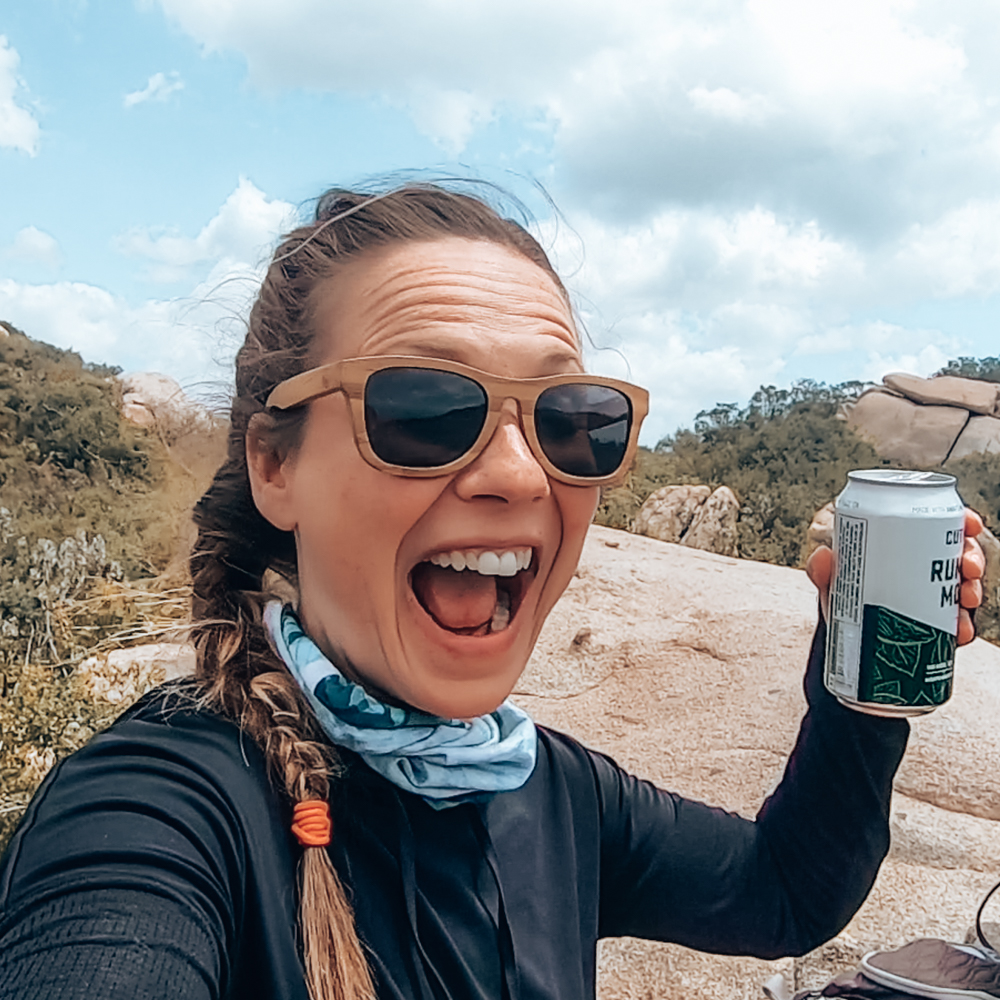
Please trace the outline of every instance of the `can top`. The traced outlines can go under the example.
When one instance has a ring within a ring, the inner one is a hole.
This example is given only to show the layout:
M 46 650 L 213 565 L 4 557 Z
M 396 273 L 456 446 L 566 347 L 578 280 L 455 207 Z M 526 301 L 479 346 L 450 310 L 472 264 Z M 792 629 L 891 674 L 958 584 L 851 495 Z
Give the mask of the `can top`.
M 917 487 L 937 487 L 954 486 L 957 479 L 953 476 L 941 473 L 925 471 L 913 471 L 893 469 L 874 469 L 872 470 L 856 470 L 848 473 L 848 480 L 876 485 L 883 485 Z

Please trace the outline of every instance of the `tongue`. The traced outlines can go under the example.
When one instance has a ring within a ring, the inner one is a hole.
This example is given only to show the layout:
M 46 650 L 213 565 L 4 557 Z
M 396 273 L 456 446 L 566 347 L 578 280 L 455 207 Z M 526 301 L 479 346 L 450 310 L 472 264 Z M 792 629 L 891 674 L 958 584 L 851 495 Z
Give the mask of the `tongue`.
M 425 608 L 442 627 L 455 630 L 481 627 L 491 620 L 497 603 L 496 577 L 482 575 L 472 571 L 459 571 L 422 562 L 414 569 L 412 578 L 414 591 Z

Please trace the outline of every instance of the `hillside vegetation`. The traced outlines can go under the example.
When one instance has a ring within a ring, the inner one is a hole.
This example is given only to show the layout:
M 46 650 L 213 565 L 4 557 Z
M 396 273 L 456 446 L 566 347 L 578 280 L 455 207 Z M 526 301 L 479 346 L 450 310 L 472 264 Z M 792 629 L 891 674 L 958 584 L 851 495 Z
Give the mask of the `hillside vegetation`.
M 204 484 L 169 460 L 162 439 L 121 419 L 117 369 L 85 363 L 77 354 L 34 341 L 7 323 L 0 331 L 0 790 L 0 848 L 31 791 L 54 760 L 81 745 L 121 709 L 85 696 L 73 667 L 94 649 L 130 644 L 179 624 L 187 612 L 182 570 L 170 567 L 187 520 L 186 511 Z

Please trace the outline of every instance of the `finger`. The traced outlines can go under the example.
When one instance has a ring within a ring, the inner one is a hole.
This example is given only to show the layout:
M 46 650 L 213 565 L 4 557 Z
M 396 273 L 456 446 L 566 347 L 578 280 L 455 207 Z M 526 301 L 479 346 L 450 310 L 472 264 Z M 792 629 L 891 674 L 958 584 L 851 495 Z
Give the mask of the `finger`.
M 981 518 L 975 511 L 970 508 L 965 508 L 965 521 L 964 532 L 966 537 L 974 537 L 982 532 L 984 524 Z
M 960 573 L 963 579 L 978 579 L 984 576 L 986 564 L 985 554 L 978 541 L 973 538 L 965 537 L 961 562 Z
M 832 550 L 827 545 L 820 545 L 810 556 L 806 564 L 806 572 L 812 583 L 820 590 L 828 589 L 832 578 L 833 556 Z
M 827 545 L 820 545 L 810 556 L 806 564 L 807 575 L 819 592 L 821 610 L 824 620 L 829 620 L 829 590 L 833 572 L 833 552 Z
M 958 645 L 964 645 L 970 643 L 975 637 L 975 629 L 970 615 L 968 611 L 962 608 L 959 613 L 957 640 Z
M 981 581 L 977 579 L 971 579 L 963 582 L 960 587 L 960 603 L 961 607 L 970 609 L 980 607 L 983 597 L 983 590 Z

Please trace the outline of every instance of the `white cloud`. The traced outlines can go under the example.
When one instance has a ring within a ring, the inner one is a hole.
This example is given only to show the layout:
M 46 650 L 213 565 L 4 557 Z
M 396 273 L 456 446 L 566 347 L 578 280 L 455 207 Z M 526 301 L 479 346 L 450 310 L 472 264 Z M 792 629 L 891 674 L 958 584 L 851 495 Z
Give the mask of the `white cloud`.
M 477 127 L 486 123 L 493 117 L 490 102 L 468 91 L 422 87 L 416 87 L 405 103 L 409 109 L 415 124 L 422 133 L 431 137 L 450 155 L 456 156 L 462 152 Z
M 35 338 L 77 351 L 88 361 L 117 365 L 126 370 L 158 371 L 173 376 L 199 395 L 213 397 L 224 395 L 232 381 L 232 360 L 245 332 L 246 317 L 261 280 L 267 248 L 294 218 L 290 204 L 266 198 L 254 185 L 244 179 L 196 237 L 159 236 L 135 231 L 123 238 L 124 246 L 175 278 L 187 278 L 184 295 L 133 303 L 96 285 L 67 281 L 33 284 L 0 278 L 0 315 Z M 44 243 L 38 230 L 22 242 Z
M 130 108 L 136 105 L 150 101 L 166 102 L 170 96 L 184 88 L 184 83 L 176 71 L 169 74 L 158 72 L 150 76 L 145 88 L 131 92 L 125 95 L 123 102 L 125 108 Z
M 194 238 L 170 232 L 157 234 L 145 229 L 130 230 L 117 239 L 117 248 L 122 252 L 148 261 L 148 275 L 155 281 L 172 282 L 188 278 L 196 265 L 222 261 L 252 265 L 258 264 L 278 236 L 295 223 L 295 208 L 288 203 L 278 200 L 270 200 L 249 180 L 241 177 L 237 187 L 215 215 Z
M 597 345 L 587 359 L 595 370 L 640 381 L 652 391 L 651 414 L 642 440 L 650 444 L 718 402 L 745 402 L 760 384 L 785 384 L 805 372 L 817 380 L 878 379 L 889 370 L 936 371 L 950 358 L 971 352 L 968 341 L 933 328 L 857 318 L 905 300 L 953 292 L 947 258 L 954 250 L 952 231 L 974 223 L 981 238 L 955 266 L 958 274 L 980 274 L 976 288 L 999 290 L 1000 205 L 971 211 L 938 230 L 906 232 L 887 254 L 826 234 L 816 222 L 793 224 L 760 207 L 725 215 L 706 209 L 670 208 L 641 221 L 612 224 L 586 214 L 572 231 L 546 224 L 540 235 L 577 298 L 580 315 Z
M 935 296 L 947 298 L 969 295 L 989 295 L 1000 291 L 1000 199 L 974 199 L 944 214 L 929 224 L 916 223 L 905 233 L 892 263 L 894 269 L 929 288 Z
M 584 186 L 613 194 L 623 201 L 717 197 L 732 184 L 760 183 L 765 176 L 790 188 L 789 195 L 821 202 L 821 192 L 811 190 L 842 162 L 866 165 L 865 178 L 886 170 L 900 172 L 929 136 L 960 137 L 962 149 L 974 143 L 992 90 L 989 52 L 972 61 L 967 51 L 995 17 L 989 0 L 960 0 L 960 19 L 951 0 L 927 0 L 919 5 L 899 0 L 727 0 L 712 5 L 685 0 L 619 0 L 612 17 L 600 0 L 488 0 L 472 5 L 450 0 L 377 0 L 345 7 L 314 0 L 158 0 L 166 13 L 208 50 L 233 49 L 245 54 L 252 80 L 266 87 L 303 86 L 345 92 L 383 95 L 410 108 L 418 125 L 448 145 L 458 146 L 502 104 L 546 113 L 557 130 L 559 152 Z M 836 199 L 861 186 L 863 178 L 845 176 L 830 195 Z M 815 161 L 807 170 L 795 152 L 810 151 Z M 968 38 L 955 30 L 956 21 L 969 26 Z
M 696 109 L 717 117 L 737 122 L 760 122 L 771 116 L 775 111 L 768 99 L 759 94 L 746 95 L 737 93 L 727 87 L 720 87 L 712 90 L 699 86 L 689 90 L 686 95 Z
M 23 89 L 23 84 L 17 72 L 20 60 L 18 53 L 9 43 L 5 35 L 0 35 L 0 147 L 19 149 L 33 156 L 37 153 L 40 134 L 40 129 L 37 121 L 30 111 L 18 104 L 18 92 Z
M 0 314 L 33 338 L 79 352 L 86 361 L 117 365 L 126 370 L 160 371 L 171 375 L 200 395 L 221 395 L 231 382 L 231 364 L 248 306 L 260 276 L 247 268 L 218 269 L 205 281 L 193 287 L 187 297 L 171 300 L 149 300 L 136 306 L 98 286 L 77 282 L 27 284 L 0 278 Z
M 0 250 L 0 256 L 15 261 L 42 265 L 49 268 L 58 268 L 62 262 L 62 255 L 57 241 L 50 235 L 31 225 L 18 231 L 11 245 Z

